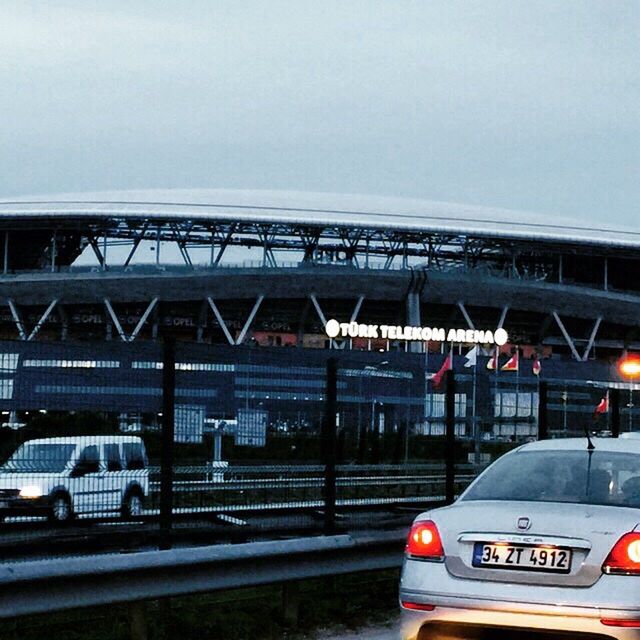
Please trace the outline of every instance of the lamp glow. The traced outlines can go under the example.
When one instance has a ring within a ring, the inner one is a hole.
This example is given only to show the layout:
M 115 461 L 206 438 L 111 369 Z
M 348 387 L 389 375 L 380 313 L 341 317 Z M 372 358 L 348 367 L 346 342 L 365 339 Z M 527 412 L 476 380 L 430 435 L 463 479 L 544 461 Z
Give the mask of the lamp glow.
M 630 356 L 622 359 L 619 364 L 619 371 L 624 377 L 633 379 L 640 378 L 640 357 L 636 356 Z
M 43 494 L 42 487 L 35 485 L 29 485 L 21 488 L 19 495 L 21 498 L 32 499 L 40 498 Z

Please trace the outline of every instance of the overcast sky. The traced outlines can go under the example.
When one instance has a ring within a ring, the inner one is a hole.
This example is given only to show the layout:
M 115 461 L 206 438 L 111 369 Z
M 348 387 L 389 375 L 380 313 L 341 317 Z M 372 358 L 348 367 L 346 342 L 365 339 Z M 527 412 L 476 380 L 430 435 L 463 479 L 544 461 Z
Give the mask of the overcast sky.
M 0 9 L 0 196 L 108 189 L 158 187 L 214 187 L 311 190 L 410 196 L 582 216 L 590 221 L 623 223 L 637 218 L 640 186 L 640 2 L 636 0 L 311 0 L 229 0 L 121 1 L 1 0 Z

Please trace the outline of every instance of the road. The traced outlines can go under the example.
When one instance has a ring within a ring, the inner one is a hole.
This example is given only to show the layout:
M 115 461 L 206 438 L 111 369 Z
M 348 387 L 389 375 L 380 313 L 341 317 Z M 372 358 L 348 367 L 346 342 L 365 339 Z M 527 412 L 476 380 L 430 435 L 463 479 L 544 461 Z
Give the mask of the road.
M 397 617 L 394 616 L 388 623 L 372 626 L 362 627 L 355 630 L 320 630 L 309 636 L 309 640 L 362 640 L 364 637 L 367 640 L 398 640 L 399 636 L 399 623 Z

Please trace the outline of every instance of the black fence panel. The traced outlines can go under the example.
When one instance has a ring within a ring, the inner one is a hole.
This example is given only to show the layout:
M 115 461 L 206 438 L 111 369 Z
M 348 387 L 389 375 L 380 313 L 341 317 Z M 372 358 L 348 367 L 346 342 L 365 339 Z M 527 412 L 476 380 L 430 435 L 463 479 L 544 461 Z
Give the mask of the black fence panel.
M 259 347 L 162 342 L 54 343 L 21 341 L 0 343 L 0 554 L 9 559 L 148 547 L 238 541 L 304 533 L 405 526 L 421 511 L 455 499 L 489 462 L 516 446 L 543 435 L 550 438 L 610 434 L 638 429 L 637 389 L 586 363 L 584 369 L 574 365 L 573 378 L 559 377 L 557 363 L 543 363 L 542 375 L 536 375 L 523 364 L 518 372 L 488 370 L 485 355 L 471 368 L 464 356 L 456 354 L 446 372 L 446 354 Z

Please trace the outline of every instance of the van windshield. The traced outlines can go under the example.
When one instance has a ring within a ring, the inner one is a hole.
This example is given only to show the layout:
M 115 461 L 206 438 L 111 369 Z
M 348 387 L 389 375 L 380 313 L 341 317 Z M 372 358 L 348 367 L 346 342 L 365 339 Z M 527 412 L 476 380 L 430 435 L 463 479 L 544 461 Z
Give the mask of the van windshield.
M 0 469 L 1 473 L 27 473 L 38 472 L 42 473 L 51 472 L 55 473 L 63 471 L 75 449 L 75 444 L 62 444 L 58 443 L 42 444 L 32 444 L 26 443 L 19 448 Z
M 462 500 L 504 500 L 546 502 L 560 502 L 620 506 L 640 508 L 640 454 L 605 451 L 547 451 L 518 452 L 504 456 L 487 469 L 464 495 Z

